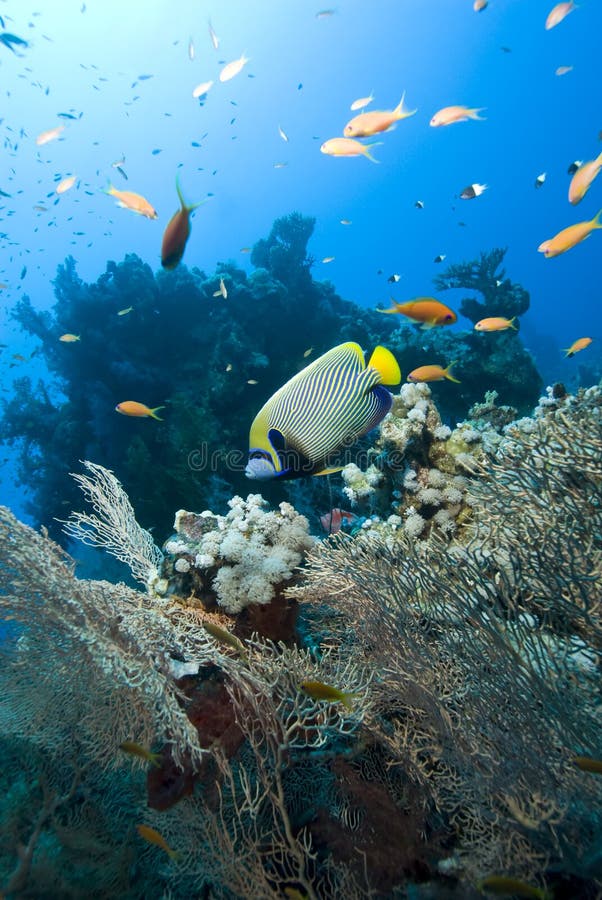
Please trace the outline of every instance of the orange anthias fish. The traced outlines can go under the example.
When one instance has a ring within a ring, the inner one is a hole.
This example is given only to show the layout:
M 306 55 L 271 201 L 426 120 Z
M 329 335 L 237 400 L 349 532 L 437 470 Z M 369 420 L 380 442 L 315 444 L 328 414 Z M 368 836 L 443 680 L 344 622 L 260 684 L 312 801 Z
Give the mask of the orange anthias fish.
M 182 195 L 178 179 L 176 177 L 176 188 L 181 205 L 179 210 L 172 216 L 164 232 L 161 251 L 161 264 L 164 269 L 174 269 L 182 259 L 191 228 L 189 219 L 192 212 L 206 201 L 187 206 Z
M 538 252 L 542 252 L 546 258 L 550 258 L 555 257 L 563 253 L 572 248 L 582 241 L 589 237 L 593 230 L 602 229 L 602 222 L 599 220 L 602 215 L 601 209 L 592 220 L 581 222 L 566 228 L 561 231 L 552 238 L 543 242 L 538 248 Z
M 109 195 L 114 196 L 117 200 L 117 205 L 130 210 L 149 219 L 157 219 L 157 213 L 150 203 L 141 195 L 130 191 L 123 191 L 117 190 L 110 181 L 105 191 Z
M 154 408 L 150 408 L 145 404 L 135 401 L 130 400 L 119 403 L 115 408 L 116 411 L 124 415 L 135 417 L 151 417 L 159 421 L 164 421 L 156 415 L 157 411 L 166 407 L 160 406 Z
M 329 512 L 319 517 L 321 525 L 328 534 L 334 534 L 339 532 L 343 524 L 353 524 L 359 517 L 351 512 L 338 508 L 334 508 Z
M 362 155 L 375 163 L 380 162 L 371 155 L 370 150 L 371 147 L 378 146 L 381 142 L 374 142 L 371 144 L 363 144 L 359 141 L 351 138 L 341 137 L 337 137 L 328 140 L 323 143 L 320 148 L 321 152 L 327 155 L 341 157 L 356 157 Z
M 460 381 L 451 375 L 450 371 L 455 362 L 452 362 L 445 368 L 437 364 L 425 365 L 416 368 L 408 374 L 407 379 L 409 382 L 420 383 L 426 382 L 439 381 L 446 379 L 456 383 L 460 383 Z
M 478 321 L 474 327 L 475 330 L 483 332 L 487 332 L 502 331 L 510 328 L 517 330 L 515 325 L 513 324 L 516 318 L 509 319 L 504 317 L 488 317 Z
M 564 350 L 566 357 L 572 357 L 576 353 L 584 349 L 589 346 L 592 342 L 592 338 L 588 337 L 583 337 L 574 341 L 572 345 Z
M 60 136 L 65 127 L 64 125 L 60 125 L 54 128 L 43 132 L 38 135 L 36 139 L 36 143 L 38 146 L 42 146 L 47 143 L 56 139 Z
M 457 122 L 463 122 L 471 119 L 480 121 L 486 118 L 479 115 L 485 108 L 469 108 L 465 106 L 457 105 L 444 107 L 434 114 L 429 123 L 431 127 L 447 126 Z
M 143 824 L 138 824 L 136 827 L 141 837 L 148 842 L 157 846 L 166 852 L 172 860 L 178 860 L 178 852 L 171 848 L 168 844 L 164 837 L 157 830 L 150 826 Z
M 576 171 L 573 176 L 569 185 L 568 198 L 570 203 L 574 205 L 578 204 L 583 198 L 589 189 L 593 181 L 597 176 L 602 168 L 602 152 L 596 159 L 582 164 Z
M 60 195 L 66 192 L 71 189 L 77 180 L 77 176 L 73 175 L 65 178 L 61 180 L 58 184 L 56 188 L 56 193 Z
M 369 136 L 389 130 L 396 122 L 412 116 L 416 113 L 417 109 L 409 110 L 404 107 L 405 91 L 396 109 L 385 111 L 373 111 L 361 113 L 350 120 L 344 128 L 344 135 L 348 138 L 356 138 Z
M 573 0 L 569 0 L 569 2 L 561 2 L 555 5 L 548 15 L 545 24 L 545 29 L 549 30 L 561 23 L 567 15 L 577 7 Z
M 456 313 L 444 304 L 434 298 L 426 297 L 420 297 L 401 304 L 393 300 L 394 307 L 386 310 L 377 309 L 380 313 L 391 314 L 399 313 L 421 324 L 423 329 L 428 329 L 432 327 L 456 323 L 457 319 Z

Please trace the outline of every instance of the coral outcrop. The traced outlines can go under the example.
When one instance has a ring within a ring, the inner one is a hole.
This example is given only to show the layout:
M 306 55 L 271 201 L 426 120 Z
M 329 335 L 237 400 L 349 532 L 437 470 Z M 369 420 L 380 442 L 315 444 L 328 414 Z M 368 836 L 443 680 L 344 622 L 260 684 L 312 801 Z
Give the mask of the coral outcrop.
M 260 900 L 300 895 L 310 898 L 385 896 L 472 897 L 485 876 L 497 871 L 557 895 L 595 897 L 600 890 L 601 780 L 582 764 L 600 752 L 599 676 L 601 652 L 602 392 L 596 387 L 572 396 L 556 388 L 541 400 L 535 415 L 494 429 L 482 416 L 451 431 L 440 419 L 427 386 L 405 385 L 385 420 L 367 470 L 348 471 L 348 487 L 384 505 L 398 503 L 401 513 L 319 542 L 309 538 L 306 521 L 288 506 L 269 512 L 257 496 L 233 498 L 228 515 L 180 513 L 159 574 L 157 548 L 136 523 L 118 480 L 91 464 L 81 481 L 95 514 L 70 520 L 127 563 L 151 591 L 75 578 L 72 560 L 44 534 L 35 533 L 0 507 L 0 614 L 12 627 L 0 645 L 2 713 L 0 792 L 4 839 L 0 844 L 0 892 L 10 895 L 81 896 L 92 882 L 101 896 L 242 897 Z M 253 608 L 272 612 L 276 593 L 300 611 L 287 642 L 239 627 Z M 135 825 L 151 825 L 177 854 L 169 861 L 160 847 L 143 844 Z M 409 502 L 418 504 L 426 523 L 419 538 L 401 525 Z M 434 519 L 443 508 L 457 525 L 451 537 Z M 471 512 L 469 526 L 451 514 L 455 501 Z M 494 397 L 488 397 L 482 411 L 496 420 Z M 145 751 L 153 751 L 153 766 L 146 772 Z
M 233 616 L 248 606 L 270 604 L 290 584 L 295 569 L 316 540 L 309 535 L 309 522 L 288 503 L 281 502 L 277 511 L 267 511 L 262 495 L 250 494 L 245 501 L 237 495 L 229 501 L 230 512 L 224 516 L 207 511 L 197 514 L 181 510 L 176 514 L 174 526 L 175 534 L 165 544 L 166 559 L 152 587 L 157 594 L 166 594 L 168 590 L 185 597 L 198 599 L 206 609 L 217 608 Z
M 514 332 L 490 335 L 436 328 L 426 333 L 400 316 L 386 316 L 339 298 L 332 284 L 312 279 L 312 255 L 307 251 L 315 220 L 294 213 L 276 220 L 268 237 L 257 242 L 250 258 L 256 267 L 249 275 L 232 261 L 219 263 L 211 274 L 181 265 L 174 270 L 157 272 L 132 253 L 119 262 L 109 261 L 95 284 L 82 281 L 71 257 L 60 266 L 54 284 L 56 303 L 51 312 L 40 312 L 25 295 L 12 311 L 15 321 L 35 340 L 49 372 L 49 380 L 16 379 L 12 398 L 2 401 L 1 439 L 19 446 L 18 476 L 29 491 L 29 513 L 58 539 L 61 535 L 55 522 L 77 503 L 76 487 L 66 476 L 86 457 L 114 471 L 131 497 L 143 527 L 152 528 L 160 541 L 170 532 L 172 508 L 220 507 L 220 499 L 245 491 L 242 459 L 247 447 L 249 426 L 262 403 L 311 359 L 347 339 L 369 348 L 382 343 L 395 353 L 404 374 L 421 364 L 458 362 L 455 370 L 462 384 L 436 384 L 432 391 L 445 422 L 461 421 L 487 388 L 498 392 L 500 403 L 516 407 L 521 416 L 530 412 L 542 385 L 531 358 Z M 448 286 L 466 281 L 486 296 L 488 313 L 496 296 L 505 298 L 502 313 L 511 315 L 524 307 L 526 292 L 497 271 L 499 252 L 481 262 L 452 267 Z M 163 407 L 163 422 L 126 418 L 114 410 L 125 398 Z M 265 486 L 264 494 L 273 505 L 292 498 L 295 486 L 274 484 Z M 328 491 L 316 481 L 307 511 L 325 507 Z M 81 334 L 81 340 L 67 345 L 58 340 L 66 330 Z M 214 295 L 222 278 L 227 288 L 227 299 Z

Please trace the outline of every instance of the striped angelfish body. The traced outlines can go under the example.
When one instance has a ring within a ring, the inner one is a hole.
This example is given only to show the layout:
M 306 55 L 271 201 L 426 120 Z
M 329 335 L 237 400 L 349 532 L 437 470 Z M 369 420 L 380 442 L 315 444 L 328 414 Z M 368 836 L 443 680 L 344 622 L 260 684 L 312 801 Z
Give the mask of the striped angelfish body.
M 392 401 L 391 395 L 382 385 L 383 381 L 396 384 L 400 379 L 399 369 L 393 355 L 383 347 L 376 348 L 368 366 L 358 343 L 349 342 L 333 348 L 294 376 L 270 398 L 255 418 L 250 433 L 250 457 L 258 454 L 271 461 L 274 469 L 272 476 L 291 477 L 306 474 L 319 474 L 327 465 L 329 457 L 375 427 L 389 411 Z

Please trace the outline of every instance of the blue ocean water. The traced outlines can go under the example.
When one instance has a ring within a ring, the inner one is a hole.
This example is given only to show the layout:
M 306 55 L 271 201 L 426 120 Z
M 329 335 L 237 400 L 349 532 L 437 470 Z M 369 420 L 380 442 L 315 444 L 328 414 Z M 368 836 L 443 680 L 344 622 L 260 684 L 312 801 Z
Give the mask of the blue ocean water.
M 211 197 L 195 214 L 184 263 L 212 272 L 217 261 L 231 259 L 250 271 L 249 256 L 239 252 L 268 232 L 274 219 L 295 210 L 318 220 L 309 249 L 315 259 L 313 279 L 331 281 L 340 295 L 368 308 L 431 293 L 439 253 L 449 263 L 465 261 L 494 246 L 507 246 L 507 273 L 531 293 L 531 308 L 521 323 L 526 344 L 549 376 L 571 383 L 579 359 L 564 360 L 561 349 L 585 334 L 595 339 L 586 352 L 594 368 L 600 364 L 599 262 L 602 236 L 598 234 L 557 259 L 545 260 L 537 245 L 570 224 L 590 218 L 602 207 L 602 178 L 576 208 L 569 206 L 567 168 L 573 160 L 592 160 L 601 152 L 602 88 L 598 72 L 602 9 L 594 0 L 584 2 L 553 30 L 544 30 L 549 0 L 491 0 L 483 12 L 474 12 L 472 0 L 342 0 L 330 9 L 302 0 L 212 3 L 184 0 L 177 3 L 76 0 L 5 3 L 0 3 L 5 30 L 27 40 L 27 46 L 0 46 L 2 165 L 0 220 L 1 243 L 0 342 L 7 344 L 0 358 L 3 397 L 9 397 L 13 376 L 45 374 L 38 360 L 19 361 L 35 347 L 11 321 L 9 311 L 24 292 L 38 309 L 49 309 L 55 301 L 51 280 L 68 253 L 75 257 L 79 277 L 94 282 L 107 262 L 133 251 L 157 270 L 163 228 L 177 207 L 176 172 L 188 203 Z M 377 165 L 364 158 L 332 158 L 319 152 L 322 141 L 341 134 L 354 99 L 374 93 L 371 109 L 393 109 L 403 93 L 416 115 L 372 139 Z M 156 222 L 117 208 L 103 191 L 110 178 L 117 188 L 143 193 L 159 212 Z M 443 128 L 428 127 L 433 112 L 452 103 L 484 108 L 485 122 L 470 121 Z M 19 497 L 11 487 L 10 451 L 6 451 L 0 499 L 19 508 Z M 219 83 L 220 68 L 243 54 L 250 60 L 232 81 Z M 474 182 L 489 186 L 481 196 L 469 201 L 458 200 L 459 191 Z M 61 138 L 37 147 L 36 135 L 62 124 Z M 56 182 L 72 174 L 76 185 L 57 199 Z M 192 97 L 195 86 L 215 81 L 202 103 Z M 209 20 L 220 42 L 217 51 L 211 43 Z M 540 190 L 533 183 L 542 171 L 548 175 Z M 559 65 L 574 67 L 566 75 L 554 74 Z M 394 286 L 385 281 L 392 272 L 402 276 Z M 127 182 L 112 164 L 122 160 Z

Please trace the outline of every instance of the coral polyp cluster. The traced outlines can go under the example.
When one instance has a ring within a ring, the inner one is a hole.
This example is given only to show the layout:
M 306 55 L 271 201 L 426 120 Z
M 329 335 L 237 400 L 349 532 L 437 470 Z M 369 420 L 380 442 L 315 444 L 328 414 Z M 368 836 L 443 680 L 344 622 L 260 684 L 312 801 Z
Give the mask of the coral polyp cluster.
M 153 592 L 163 595 L 169 589 L 180 595 L 198 598 L 208 609 L 216 605 L 226 613 L 235 614 L 251 604 L 266 605 L 291 581 L 294 570 L 316 540 L 309 535 L 309 522 L 287 502 L 281 502 L 278 510 L 266 511 L 267 504 L 259 494 L 249 494 L 246 500 L 237 495 L 228 502 L 230 510 L 226 515 L 217 515 L 208 510 L 198 514 L 181 510 L 176 514 L 174 526 L 175 535 L 164 544 L 167 557 L 157 578 L 152 585 Z

